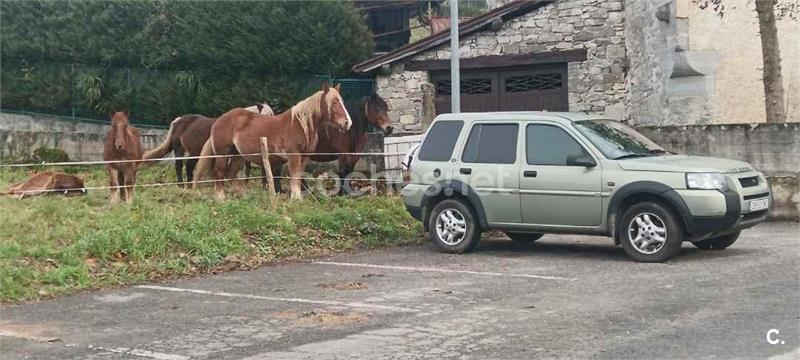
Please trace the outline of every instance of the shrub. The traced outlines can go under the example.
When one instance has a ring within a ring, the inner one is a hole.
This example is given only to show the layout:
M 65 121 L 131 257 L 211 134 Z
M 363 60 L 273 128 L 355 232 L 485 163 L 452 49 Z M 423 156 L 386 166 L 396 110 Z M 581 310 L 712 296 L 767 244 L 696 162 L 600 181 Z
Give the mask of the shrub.
M 70 160 L 68 154 L 64 151 L 60 149 L 54 148 L 43 147 L 37 148 L 34 152 L 34 160 L 37 162 L 45 162 L 49 163 L 58 162 L 67 162 Z

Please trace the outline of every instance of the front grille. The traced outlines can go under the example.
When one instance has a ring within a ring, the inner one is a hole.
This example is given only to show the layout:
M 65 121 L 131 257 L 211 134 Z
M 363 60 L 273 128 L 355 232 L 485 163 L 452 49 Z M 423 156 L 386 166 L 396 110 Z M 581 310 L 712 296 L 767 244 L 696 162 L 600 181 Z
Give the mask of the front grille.
M 753 212 L 742 215 L 741 221 L 745 222 L 751 220 L 763 217 L 767 212 L 769 210 L 761 210 L 759 211 Z
M 755 177 L 739 178 L 739 181 L 743 188 L 753 187 L 758 185 L 758 176 L 753 176 Z
M 769 195 L 769 193 L 760 193 L 758 194 L 748 195 L 743 197 L 744 200 L 750 200 L 759 198 L 768 197 Z

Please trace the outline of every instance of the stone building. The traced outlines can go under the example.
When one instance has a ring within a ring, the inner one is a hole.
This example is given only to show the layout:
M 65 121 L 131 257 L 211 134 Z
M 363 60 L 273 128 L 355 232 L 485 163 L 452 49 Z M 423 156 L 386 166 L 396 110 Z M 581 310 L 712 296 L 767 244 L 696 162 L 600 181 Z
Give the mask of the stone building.
M 462 111 L 496 111 L 535 110 L 596 112 L 641 125 L 673 125 L 742 122 L 763 122 L 765 117 L 763 88 L 760 82 L 760 47 L 757 24 L 754 11 L 743 6 L 729 10 L 726 18 L 699 8 L 689 0 L 518 0 L 505 3 L 483 15 L 462 22 L 459 28 L 460 40 Z M 398 123 L 396 129 L 408 133 L 420 133 L 436 114 L 450 111 L 449 81 L 450 35 L 446 30 L 353 66 L 354 73 L 374 75 L 376 82 L 376 91 L 390 103 L 392 118 Z M 790 22 L 779 23 L 789 120 L 799 121 L 798 110 L 790 105 L 798 103 L 800 29 Z M 739 29 L 749 35 L 736 37 L 736 27 L 744 20 L 747 24 Z M 716 24 L 718 31 L 710 31 L 709 24 Z

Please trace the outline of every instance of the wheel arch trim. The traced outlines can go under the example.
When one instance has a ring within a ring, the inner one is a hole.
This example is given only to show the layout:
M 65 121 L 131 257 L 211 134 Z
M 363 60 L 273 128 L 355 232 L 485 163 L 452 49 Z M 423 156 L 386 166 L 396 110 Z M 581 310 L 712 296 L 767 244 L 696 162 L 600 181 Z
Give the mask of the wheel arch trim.
M 446 198 L 451 198 L 456 195 L 465 198 L 474 211 L 481 228 L 486 229 L 488 225 L 482 203 L 475 190 L 470 185 L 458 180 L 443 180 L 429 186 L 424 192 L 421 202 L 422 208 L 423 226 L 427 226 L 431 211 L 433 207 L 431 203 L 432 199 L 442 195 Z

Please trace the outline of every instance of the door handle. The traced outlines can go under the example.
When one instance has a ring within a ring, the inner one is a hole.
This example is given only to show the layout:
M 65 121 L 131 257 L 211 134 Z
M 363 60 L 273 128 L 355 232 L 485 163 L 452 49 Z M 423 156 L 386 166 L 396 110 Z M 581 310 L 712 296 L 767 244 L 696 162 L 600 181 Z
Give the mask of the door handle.
M 468 175 L 472 173 L 472 169 L 470 168 L 461 168 L 460 171 L 461 174 Z
M 523 174 L 524 177 L 537 177 L 537 171 L 527 170 L 529 171 L 524 171 Z

